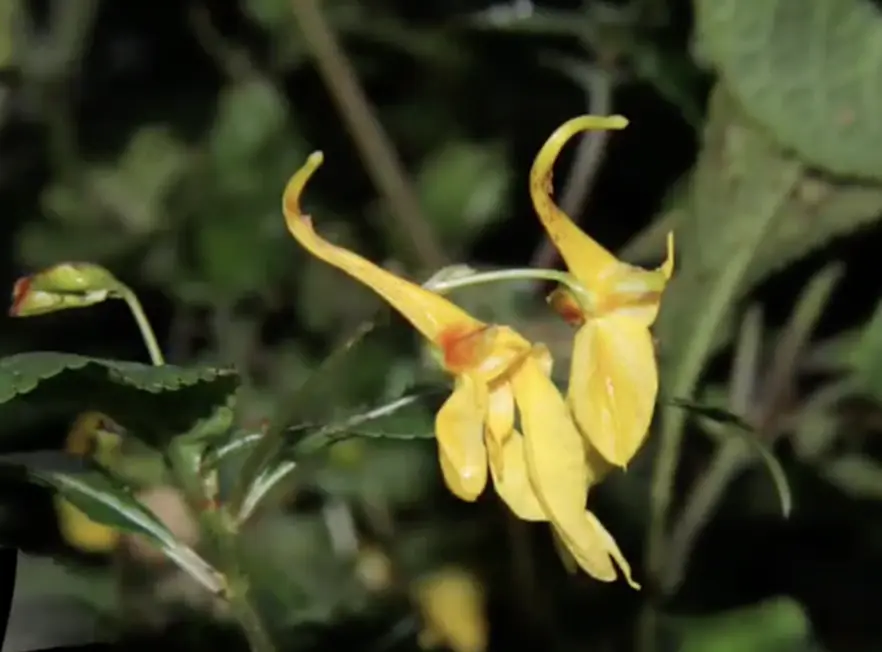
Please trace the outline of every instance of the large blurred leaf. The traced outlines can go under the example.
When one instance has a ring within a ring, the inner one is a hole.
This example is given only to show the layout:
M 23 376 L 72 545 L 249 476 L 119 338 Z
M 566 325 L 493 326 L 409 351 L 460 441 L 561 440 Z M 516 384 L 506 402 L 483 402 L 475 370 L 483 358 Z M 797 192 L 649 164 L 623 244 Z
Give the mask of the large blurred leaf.
M 857 499 L 882 500 L 882 464 L 867 456 L 856 454 L 849 454 L 819 464 L 820 474 L 828 481 L 846 494 Z
M 255 158 L 278 143 L 287 119 L 287 105 L 285 99 L 276 88 L 264 79 L 250 78 L 245 81 L 232 84 L 223 90 L 218 101 L 217 113 L 208 138 L 209 153 L 216 167 L 219 182 L 226 191 L 232 194 L 243 191 L 249 191 L 262 182 L 259 166 L 255 167 Z
M 68 406 L 71 411 L 79 413 L 86 407 L 106 413 L 136 435 L 150 439 L 184 433 L 197 421 L 210 415 L 214 408 L 229 401 L 238 386 L 238 377 L 234 370 L 214 367 L 199 367 L 187 368 L 169 365 L 159 367 L 132 362 L 99 359 L 71 354 L 50 352 L 28 352 L 0 359 L 0 404 L 16 399 Z
M 497 145 L 486 145 L 465 141 L 447 143 L 425 160 L 416 178 L 417 189 L 421 202 L 437 231 L 450 246 L 461 248 L 468 245 L 473 237 L 492 222 L 507 214 L 507 201 L 512 178 L 505 149 Z
M 162 226 L 166 217 L 165 202 L 189 166 L 190 157 L 186 148 L 166 127 L 149 125 L 137 129 L 118 160 L 113 165 L 99 164 L 86 170 L 83 181 L 85 188 L 74 188 L 68 185 L 51 186 L 44 196 L 44 209 L 61 222 L 78 226 L 84 223 L 106 222 L 108 218 L 129 235 L 145 235 L 153 232 Z
M 697 29 L 703 54 L 710 58 L 746 112 L 784 146 L 793 149 L 810 164 L 836 174 L 882 180 L 882 124 L 878 119 L 878 107 L 882 102 L 882 58 L 878 54 L 882 45 L 882 12 L 869 0 L 775 0 L 753 3 L 736 0 L 698 0 L 696 4 Z
M 41 196 L 42 207 L 51 221 L 26 222 L 19 236 L 18 255 L 31 267 L 41 267 L 72 259 L 103 261 L 126 253 L 143 242 L 144 238 L 155 235 L 169 226 L 168 202 L 184 179 L 191 162 L 190 151 L 166 127 L 149 125 L 137 130 L 117 160 L 110 163 L 82 164 L 82 172 L 76 184 L 68 179 L 55 181 Z
M 797 652 L 805 649 L 810 640 L 811 632 L 809 620 L 801 605 L 792 599 L 780 597 L 771 599 L 749 606 L 712 616 L 670 619 L 680 644 L 674 648 L 679 652 Z
M 677 233 L 683 254 L 662 303 L 657 329 L 661 350 L 663 382 L 670 396 L 690 396 L 703 367 L 729 321 L 735 301 L 742 295 L 745 278 L 761 244 L 781 217 L 780 209 L 796 185 L 802 168 L 798 162 L 786 156 L 746 119 L 723 88 L 718 87 L 714 92 L 702 150 L 691 186 L 691 204 L 688 219 Z M 666 430 L 679 430 L 686 416 L 682 411 L 669 409 L 665 411 Z
M 320 515 L 298 514 L 281 517 L 270 515 L 256 520 L 250 527 L 249 536 L 240 537 L 243 562 L 254 582 L 256 599 L 268 621 L 287 627 L 312 623 L 324 623 L 364 607 L 367 596 L 354 573 L 350 561 L 336 554 L 328 529 Z
M 872 317 L 864 327 L 859 339 L 855 342 L 847 358 L 850 363 L 855 375 L 855 380 L 858 384 L 858 389 L 866 393 L 876 400 L 882 402 L 882 300 L 877 305 Z

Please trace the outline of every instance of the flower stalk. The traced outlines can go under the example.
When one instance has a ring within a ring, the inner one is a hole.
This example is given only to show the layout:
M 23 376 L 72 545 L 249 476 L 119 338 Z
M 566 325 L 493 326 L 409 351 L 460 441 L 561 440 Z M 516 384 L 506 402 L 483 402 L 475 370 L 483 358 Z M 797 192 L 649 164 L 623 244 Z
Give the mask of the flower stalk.
M 239 560 L 237 545 L 239 529 L 236 519 L 231 517 L 226 507 L 217 504 L 215 493 L 201 471 L 201 449 L 180 438 L 171 441 L 166 453 L 172 474 L 191 508 L 198 515 L 203 532 L 208 533 L 223 580 L 221 596 L 229 605 L 233 615 L 242 629 L 252 652 L 275 652 L 275 646 L 250 596 L 250 581 Z M 166 364 L 153 329 L 137 296 L 127 287 L 123 286 L 118 294 L 127 304 L 137 324 L 153 364 L 159 366 Z

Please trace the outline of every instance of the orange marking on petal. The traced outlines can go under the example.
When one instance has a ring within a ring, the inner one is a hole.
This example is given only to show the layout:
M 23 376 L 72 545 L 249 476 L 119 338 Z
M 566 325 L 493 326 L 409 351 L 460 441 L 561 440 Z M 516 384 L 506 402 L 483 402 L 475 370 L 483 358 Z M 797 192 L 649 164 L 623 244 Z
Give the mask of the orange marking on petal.
M 9 312 L 10 316 L 17 316 L 20 310 L 22 302 L 23 302 L 29 293 L 32 282 L 31 277 L 24 277 L 17 280 L 14 285 L 13 292 L 13 303 Z
M 577 302 L 569 292 L 563 288 L 558 288 L 551 293 L 547 299 L 552 309 L 556 312 L 569 324 L 578 327 L 585 323 L 585 317 L 581 308 Z
M 437 342 L 443 354 L 444 366 L 450 373 L 457 374 L 476 366 L 486 354 L 491 343 L 487 336 L 491 328 L 486 325 L 476 329 L 472 326 L 467 324 L 457 325 L 446 328 L 438 337 Z

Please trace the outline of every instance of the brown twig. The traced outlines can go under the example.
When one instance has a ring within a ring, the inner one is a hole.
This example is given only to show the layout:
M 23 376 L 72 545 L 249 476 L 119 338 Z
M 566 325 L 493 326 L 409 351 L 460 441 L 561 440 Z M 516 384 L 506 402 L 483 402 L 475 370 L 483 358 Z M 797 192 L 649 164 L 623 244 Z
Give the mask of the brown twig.
M 393 223 L 389 227 L 390 236 L 406 243 L 408 262 L 422 272 L 434 271 L 445 266 L 448 261 L 419 205 L 399 158 L 373 111 L 349 61 L 324 17 L 316 0 L 292 0 L 293 11 L 305 41 L 315 61 L 321 75 L 357 147 L 368 172 L 388 207 Z

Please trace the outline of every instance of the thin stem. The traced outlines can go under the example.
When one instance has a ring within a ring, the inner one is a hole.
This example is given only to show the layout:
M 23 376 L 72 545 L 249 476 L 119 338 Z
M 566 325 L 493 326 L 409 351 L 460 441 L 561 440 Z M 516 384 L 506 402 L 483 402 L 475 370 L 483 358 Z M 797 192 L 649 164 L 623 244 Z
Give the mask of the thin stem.
M 311 51 L 321 75 L 355 143 L 369 175 L 385 200 L 392 220 L 388 230 L 395 240 L 402 233 L 408 241 L 410 262 L 418 268 L 437 269 L 445 266 L 448 261 L 430 226 L 408 181 L 403 166 L 358 81 L 357 76 L 331 28 L 326 21 L 316 0 L 293 0 L 291 4 L 294 15 L 301 29 L 303 38 Z
M 361 323 L 356 329 L 340 346 L 336 347 L 304 381 L 282 405 L 283 413 L 274 417 L 270 425 L 251 453 L 245 460 L 231 494 L 229 502 L 234 514 L 238 514 L 242 507 L 254 482 L 282 444 L 287 424 L 295 417 L 308 393 L 310 386 L 338 361 L 343 357 L 376 327 L 380 312 L 376 316 Z
M 190 450 L 186 441 L 179 439 L 171 442 L 167 450 L 167 457 L 176 480 L 192 510 L 199 516 L 205 530 L 211 535 L 224 579 L 223 594 L 245 634 L 252 652 L 275 652 L 275 647 L 249 597 L 250 585 L 248 577 L 241 567 L 237 552 L 238 529 L 235 519 L 229 517 L 227 510 L 216 507 L 213 492 L 201 475 L 199 451 Z M 165 362 L 153 330 L 138 298 L 129 288 L 122 288 L 120 295 L 132 312 L 154 365 L 163 366 Z
M 214 510 L 206 510 L 205 519 L 210 531 L 214 533 L 219 555 L 221 567 L 229 579 L 229 584 L 226 596 L 235 615 L 245 634 L 252 652 L 275 652 L 276 647 L 250 597 L 251 588 L 248 576 L 241 567 L 236 543 L 239 537 L 238 524 L 225 508 Z
M 211 488 L 200 474 L 200 455 L 189 449 L 186 442 L 177 439 L 170 444 L 167 454 L 173 474 L 184 492 L 191 509 L 198 515 L 204 531 L 209 535 L 217 557 L 216 561 L 225 579 L 222 595 L 230 606 L 233 614 L 243 631 L 252 652 L 275 652 L 275 646 L 249 596 L 250 584 L 248 576 L 240 564 L 237 547 L 239 533 L 237 524 L 225 507 L 216 505 Z
M 509 281 L 534 281 L 538 280 L 555 282 L 565 286 L 583 300 L 583 305 L 590 308 L 595 302 L 593 295 L 572 276 L 566 272 L 557 270 L 526 268 L 507 269 L 473 273 L 457 278 L 426 282 L 424 286 L 431 290 L 442 294 L 457 289 L 490 283 Z
M 120 290 L 120 296 L 127 304 L 136 322 L 143 340 L 147 348 L 152 363 L 156 366 L 161 366 L 165 364 L 165 360 L 152 327 L 143 309 L 141 302 L 133 291 L 127 287 Z

